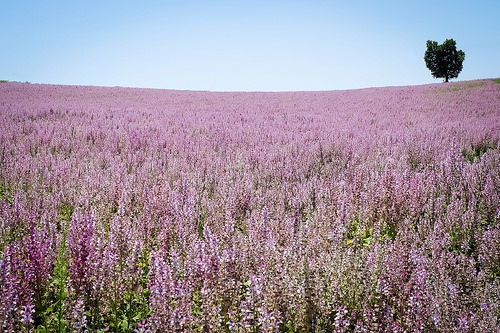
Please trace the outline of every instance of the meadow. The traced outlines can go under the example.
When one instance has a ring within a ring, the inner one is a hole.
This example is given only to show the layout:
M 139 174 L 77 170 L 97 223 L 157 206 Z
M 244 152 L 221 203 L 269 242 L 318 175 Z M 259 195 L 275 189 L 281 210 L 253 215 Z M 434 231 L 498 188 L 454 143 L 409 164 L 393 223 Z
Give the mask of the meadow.
M 315 92 L 212 92 L 46 85 L 11 82 L 0 82 L 0 332 L 497 332 L 500 322 L 500 85 L 491 79 L 443 84 Z

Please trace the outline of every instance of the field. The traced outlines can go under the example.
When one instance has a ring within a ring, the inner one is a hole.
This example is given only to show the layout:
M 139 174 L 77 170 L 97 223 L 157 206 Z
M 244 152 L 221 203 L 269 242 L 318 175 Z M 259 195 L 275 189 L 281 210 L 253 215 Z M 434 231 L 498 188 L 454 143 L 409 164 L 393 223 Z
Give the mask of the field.
M 275 332 L 497 332 L 500 322 L 500 86 L 493 79 L 445 84 L 340 91 L 267 93 L 251 92 L 209 92 L 0 83 L 0 331 L 77 332 Z

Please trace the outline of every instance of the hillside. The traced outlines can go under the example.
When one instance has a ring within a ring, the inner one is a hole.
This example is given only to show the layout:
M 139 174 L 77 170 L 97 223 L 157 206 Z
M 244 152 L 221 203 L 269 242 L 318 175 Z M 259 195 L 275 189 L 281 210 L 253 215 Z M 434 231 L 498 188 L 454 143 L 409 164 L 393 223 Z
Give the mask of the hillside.
M 314 92 L 213 92 L 0 83 L 0 325 L 5 331 L 38 330 L 90 330 L 151 331 L 241 332 L 400 331 L 471 331 L 494 332 L 499 325 L 500 239 L 500 86 L 491 79 L 443 84 Z

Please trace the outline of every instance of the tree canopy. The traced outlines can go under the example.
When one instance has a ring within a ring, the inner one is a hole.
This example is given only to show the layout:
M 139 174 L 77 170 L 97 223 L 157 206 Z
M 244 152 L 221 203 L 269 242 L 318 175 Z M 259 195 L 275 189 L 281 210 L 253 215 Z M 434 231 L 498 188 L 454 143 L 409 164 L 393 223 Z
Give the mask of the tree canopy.
M 447 39 L 443 44 L 439 44 L 435 41 L 427 40 L 427 49 L 425 53 L 424 58 L 427 67 L 435 78 L 444 78 L 446 83 L 450 79 L 457 78 L 463 67 L 463 62 L 465 58 L 465 53 L 461 50 L 457 50 L 455 40 L 451 39 Z

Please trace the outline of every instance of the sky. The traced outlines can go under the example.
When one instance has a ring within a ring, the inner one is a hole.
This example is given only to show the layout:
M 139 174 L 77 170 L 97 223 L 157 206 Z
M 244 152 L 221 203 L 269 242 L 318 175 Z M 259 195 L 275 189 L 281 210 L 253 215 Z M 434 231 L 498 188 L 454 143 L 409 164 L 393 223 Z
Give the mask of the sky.
M 418 1 L 384 0 L 315 1 L 273 0 L 238 1 L 144 0 L 78 0 L 50 1 L 0 0 L 0 46 L 0 80 L 53 84 L 135 87 L 188 90 L 231 91 L 308 91 L 354 89 L 372 87 L 417 85 L 443 81 L 432 77 L 423 60 L 427 39 L 441 43 L 452 37 L 466 54 L 462 72 L 457 81 L 500 77 L 500 36 L 498 24 L 499 0 L 422 0 Z

